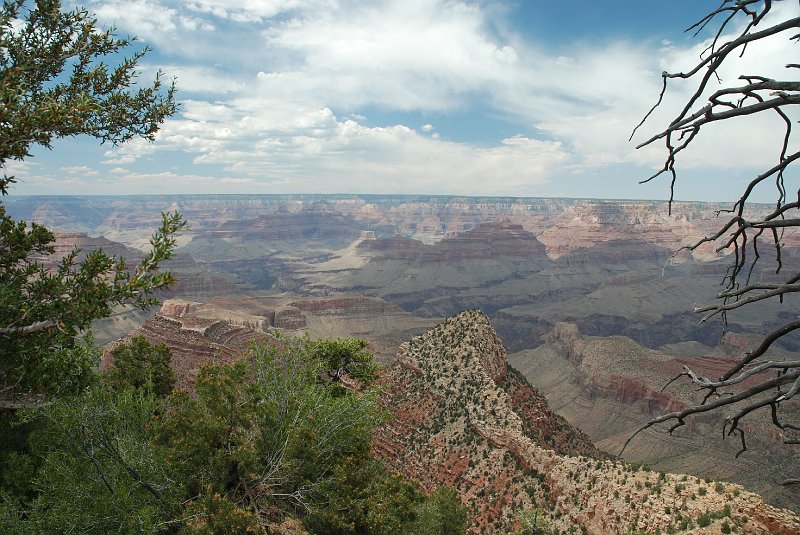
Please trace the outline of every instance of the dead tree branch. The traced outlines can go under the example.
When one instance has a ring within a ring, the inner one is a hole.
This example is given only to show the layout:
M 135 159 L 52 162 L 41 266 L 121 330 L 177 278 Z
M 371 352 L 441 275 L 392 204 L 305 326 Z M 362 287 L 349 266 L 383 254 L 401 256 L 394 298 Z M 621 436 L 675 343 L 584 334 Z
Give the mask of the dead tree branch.
M 682 152 L 700 136 L 708 125 L 750 116 L 774 117 L 776 121 L 775 162 L 748 182 L 732 206 L 717 213 L 724 216 L 717 231 L 684 248 L 693 251 L 706 244 L 715 244 L 715 251 L 728 253 L 731 260 L 715 302 L 693 308 L 696 313 L 702 314 L 701 322 L 720 315 L 725 326 L 728 313 L 768 299 L 779 305 L 789 295 L 800 292 L 800 265 L 787 274 L 786 238 L 800 223 L 800 187 L 787 188 L 790 168 L 800 157 L 795 127 L 800 106 L 800 64 L 786 61 L 786 76 L 776 77 L 744 72 L 727 85 L 719 69 L 746 53 L 750 45 L 787 39 L 792 47 L 800 43 L 800 12 L 796 9 L 779 10 L 776 5 L 784 2 L 800 6 L 799 0 L 723 0 L 720 6 L 686 29 L 696 35 L 714 29 L 708 46 L 693 65 L 681 72 L 663 72 L 661 88 L 656 102 L 632 132 L 631 140 L 662 103 L 669 87 L 678 82 L 695 84 L 687 99 L 668 125 L 638 144 L 637 149 L 662 142 L 667 150 L 664 164 L 643 182 L 649 182 L 666 173 L 670 178 L 669 212 L 673 206 L 677 176 L 676 165 Z M 769 407 L 772 425 L 780 429 L 785 444 L 800 444 L 800 422 L 786 422 L 783 413 L 797 417 L 795 397 L 800 390 L 800 357 L 793 355 L 762 360 L 777 341 L 800 328 L 800 315 L 766 334 L 756 348 L 744 354 L 717 379 L 704 378 L 687 366 L 663 388 L 684 377 L 698 387 L 703 395 L 702 401 L 682 410 L 660 415 L 641 426 L 625 442 L 620 455 L 641 432 L 659 424 L 672 423 L 670 433 L 685 424 L 688 418 L 713 411 L 730 410 L 723 427 L 723 436 L 737 435 L 741 442 L 740 454 L 747 450 L 743 420 L 759 409 Z M 754 192 L 774 187 L 776 203 L 769 209 L 753 209 Z M 770 248 L 774 253 L 774 271 L 755 270 Z M 723 85 L 718 90 L 711 87 L 712 80 Z M 797 192 L 792 199 L 788 195 L 789 189 Z

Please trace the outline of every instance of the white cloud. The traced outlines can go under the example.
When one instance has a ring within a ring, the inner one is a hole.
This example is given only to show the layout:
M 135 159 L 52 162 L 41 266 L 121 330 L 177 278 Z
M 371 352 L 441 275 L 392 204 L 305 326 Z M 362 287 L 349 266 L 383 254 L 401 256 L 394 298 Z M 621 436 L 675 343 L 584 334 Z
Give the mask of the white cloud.
M 246 81 L 242 80 L 228 72 L 210 66 L 200 65 L 187 65 L 168 64 L 159 66 L 143 65 L 141 70 L 145 79 L 153 78 L 155 74 L 159 70 L 167 75 L 170 79 L 174 78 L 182 96 L 185 92 L 202 93 L 206 95 L 235 94 L 246 88 Z
M 10 176 L 28 173 L 35 169 L 37 166 L 36 162 L 15 160 L 7 160 L 2 165 L 2 169 L 4 173 Z
M 226 144 L 216 151 L 205 150 L 196 160 L 200 162 L 223 165 L 228 173 L 279 183 L 283 181 L 280 191 L 317 192 L 366 191 L 375 193 L 390 192 L 502 193 L 504 187 L 520 188 L 544 183 L 568 156 L 558 143 L 517 137 L 504 140 L 497 146 L 477 149 L 471 146 L 422 136 L 405 126 L 369 128 L 351 120 L 339 122 L 332 118 L 329 131 L 302 130 L 293 135 L 265 138 L 256 144 L 255 149 L 244 150 L 236 143 Z
M 88 166 L 65 166 L 58 169 L 70 175 L 93 176 L 98 175 L 98 171 L 93 169 Z
M 195 0 L 185 3 L 186 7 L 192 11 L 211 14 L 218 18 L 229 19 L 238 22 L 260 22 L 266 19 L 274 17 L 283 13 L 297 11 L 317 10 L 337 5 L 334 1 L 319 0 L 315 1 L 303 0 L 241 0 L 237 1 L 225 0 Z
M 519 59 L 514 47 L 497 41 L 485 29 L 485 15 L 477 6 L 459 2 L 406 1 L 346 2 L 336 11 L 308 12 L 283 24 L 271 26 L 264 32 L 268 51 L 276 51 L 281 55 L 297 58 L 297 62 L 283 72 L 294 76 L 273 77 L 270 81 L 277 86 L 283 81 L 300 82 L 305 93 L 326 100 L 326 104 L 351 109 L 370 104 L 405 110 L 439 110 L 456 108 L 465 104 L 465 97 L 476 92 L 490 91 L 492 85 L 512 76 Z M 305 75 L 301 78 L 295 75 L 299 72 Z
M 174 176 L 176 185 L 193 178 L 199 182 L 187 191 L 222 188 L 222 184 L 255 190 L 262 184 L 285 191 L 333 191 L 495 193 L 536 192 L 536 188 L 557 174 L 617 164 L 661 165 L 664 155 L 662 146 L 636 151 L 627 136 L 658 97 L 661 70 L 681 70 L 694 63 L 706 44 L 610 42 L 561 48 L 555 53 L 529 36 L 498 33 L 493 3 L 450 0 L 193 0 L 188 3 L 164 0 L 94 0 L 88 5 L 103 20 L 140 37 L 170 59 L 160 66 L 168 76 L 176 76 L 182 105 L 178 115 L 166 123 L 155 144 L 136 141 L 105 152 L 105 164 L 130 168 L 130 175 L 114 169 L 108 173 L 118 177 L 134 176 L 137 161 L 176 151 L 188 153 L 195 165 L 221 166 L 229 176 L 216 181 L 194 168 Z M 680 165 L 728 168 L 758 164 L 775 157 L 775 134 L 781 126 L 772 119 L 743 120 L 740 128 L 711 129 L 695 141 L 696 148 L 683 154 Z M 454 143 L 441 116 L 479 113 L 507 121 L 506 132 L 493 141 Z M 750 47 L 734 69 L 721 74 L 731 80 L 743 72 L 785 72 L 783 61 L 797 52 L 788 40 L 775 39 L 777 44 Z M 666 125 L 692 88 L 676 82 L 637 140 Z M 145 74 L 151 76 L 157 65 L 149 55 Z M 398 111 L 407 113 L 402 120 L 391 118 Z

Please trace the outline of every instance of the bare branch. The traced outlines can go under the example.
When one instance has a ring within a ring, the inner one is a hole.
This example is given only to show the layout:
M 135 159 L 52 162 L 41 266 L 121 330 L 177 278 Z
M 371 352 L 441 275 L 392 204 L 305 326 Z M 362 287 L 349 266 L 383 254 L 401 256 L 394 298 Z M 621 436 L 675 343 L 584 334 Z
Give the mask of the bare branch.
M 628 438 L 617 456 L 621 457 L 629 444 L 639 433 L 655 425 L 673 420 L 677 422 L 674 427 L 670 429 L 670 433 L 678 427 L 684 425 L 685 418 L 698 414 L 715 410 L 738 402 L 747 399 L 749 399 L 758 394 L 775 388 L 793 381 L 800 377 L 800 372 L 792 374 L 778 377 L 768 380 L 732 396 L 721 398 L 711 403 L 696 405 L 687 408 L 681 411 L 670 412 L 652 419 L 643 425 Z
M 724 0 L 719 6 L 687 29 L 697 35 L 716 24 L 711 41 L 698 60 L 683 71 L 663 74 L 657 101 L 634 129 L 631 138 L 664 102 L 668 86 L 683 80 L 692 82 L 691 93 L 669 124 L 636 145 L 641 148 L 659 141 L 664 143 L 666 153 L 663 165 L 643 182 L 648 182 L 665 174 L 669 174 L 669 210 L 671 214 L 677 179 L 677 163 L 682 154 L 709 125 L 748 116 L 775 116 L 780 122 L 776 139 L 775 163 L 749 180 L 731 208 L 717 211 L 717 215 L 726 214 L 716 231 L 681 249 L 693 251 L 706 244 L 715 244 L 715 252 L 730 252 L 730 262 L 715 302 L 695 307 L 694 312 L 702 314 L 701 323 L 718 314 L 726 327 L 728 313 L 775 297 L 781 304 L 786 296 L 800 291 L 800 269 L 793 270 L 783 281 L 753 280 L 761 273 L 755 268 L 763 264 L 765 242 L 775 250 L 775 274 L 781 273 L 787 258 L 783 252 L 785 233 L 800 225 L 800 187 L 796 199 L 787 199 L 788 169 L 800 159 L 794 129 L 800 98 L 800 83 L 795 76 L 800 63 L 785 62 L 794 79 L 777 79 L 757 73 L 741 73 L 735 82 L 725 85 L 719 73 L 722 66 L 730 64 L 729 58 L 744 55 L 751 43 L 787 39 L 800 42 L 800 17 L 788 11 L 782 13 L 786 20 L 766 19 L 774 3 L 769 0 Z M 658 416 L 640 427 L 623 445 L 620 456 L 633 438 L 646 429 L 661 423 L 672 422 L 670 432 L 685 425 L 688 418 L 735 405 L 736 412 L 724 421 L 723 436 L 739 435 L 741 448 L 737 456 L 747 450 L 744 430 L 740 426 L 740 421 L 759 409 L 770 407 L 773 425 L 782 431 L 798 432 L 800 427 L 779 419 L 779 407 L 800 393 L 800 358 L 793 356 L 759 362 L 776 341 L 800 328 L 800 315 L 766 334 L 756 348 L 742 355 L 716 380 L 700 376 L 687 366 L 661 389 L 684 377 L 703 392 L 702 401 L 685 409 Z M 750 204 L 757 191 L 774 183 L 776 200 L 772 211 L 751 213 Z M 800 443 L 797 436 L 784 436 L 784 444 Z M 710 83 L 714 78 L 723 86 L 712 90 Z M 764 20 L 770 20 L 770 26 L 755 31 Z
M 701 307 L 697 307 L 692 310 L 696 313 L 700 313 L 713 311 L 705 316 L 700 320 L 701 323 L 706 321 L 715 315 L 728 310 L 732 310 L 759 301 L 770 298 L 800 291 L 800 284 L 787 284 L 780 285 L 776 288 L 759 294 L 735 301 L 731 303 L 709 305 Z
M 58 326 L 57 322 L 50 320 L 46 320 L 44 321 L 40 321 L 29 325 L 16 327 L 17 326 L 4 327 L 0 327 L 0 335 L 25 335 L 43 331 Z

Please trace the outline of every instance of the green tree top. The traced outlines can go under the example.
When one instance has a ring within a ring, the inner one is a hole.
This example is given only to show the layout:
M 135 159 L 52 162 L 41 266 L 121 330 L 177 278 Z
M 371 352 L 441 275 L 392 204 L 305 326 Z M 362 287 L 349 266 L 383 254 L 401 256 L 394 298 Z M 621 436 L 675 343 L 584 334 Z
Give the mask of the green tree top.
M 0 18 L 0 167 L 9 159 L 20 160 L 29 156 L 32 144 L 50 148 L 52 139 L 85 134 L 115 145 L 138 136 L 152 141 L 163 120 L 175 112 L 174 83 L 165 89 L 159 71 L 151 85 L 135 86 L 137 61 L 149 50 L 145 47 L 112 67 L 104 59 L 113 57 L 133 43 L 134 38 L 117 38 L 111 29 L 101 29 L 89 13 L 81 8 L 64 13 L 58 0 L 37 0 L 34 5 L 24 0 L 4 1 Z M 7 187 L 16 180 L 4 174 L 0 181 L 0 192 L 7 195 Z
M 111 352 L 113 359 L 113 364 L 106 372 L 106 380 L 116 388 L 121 389 L 126 387 L 143 388 L 162 398 L 168 395 L 174 388 L 176 381 L 176 377 L 170 366 L 172 353 L 169 347 L 163 343 L 151 343 L 145 336 L 135 336 L 127 343 L 123 343 L 115 347 Z
M 5 175 L 6 160 L 25 160 L 33 144 L 50 148 L 53 139 L 84 134 L 115 145 L 135 137 L 152 140 L 164 119 L 175 112 L 174 85 L 163 87 L 160 72 L 149 86 L 136 85 L 136 62 L 148 51 L 146 47 L 119 61 L 117 55 L 131 45 L 133 38 L 119 39 L 109 30 L 102 30 L 85 9 L 62 12 L 60 2 L 53 0 L 5 0 L 0 11 L 0 168 L 0 193 L 5 194 L 16 178 Z M 0 203 L 0 409 L 28 406 L 80 389 L 92 379 L 91 369 L 98 362 L 96 350 L 84 342 L 92 321 L 109 315 L 115 305 L 131 304 L 145 309 L 156 303 L 155 293 L 173 282 L 172 274 L 158 271 L 160 264 L 171 256 L 176 244 L 175 235 L 187 226 L 179 213 L 163 213 L 161 228 L 151 237 L 152 250 L 132 269 L 123 260 L 95 250 L 79 263 L 77 249 L 54 265 L 43 260 L 53 249 L 54 236 L 44 226 L 13 220 Z

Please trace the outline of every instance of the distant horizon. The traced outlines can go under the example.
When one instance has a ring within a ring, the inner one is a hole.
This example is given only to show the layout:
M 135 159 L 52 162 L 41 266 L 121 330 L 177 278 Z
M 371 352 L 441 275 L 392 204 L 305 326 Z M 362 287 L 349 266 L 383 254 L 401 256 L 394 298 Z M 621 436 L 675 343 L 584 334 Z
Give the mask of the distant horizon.
M 453 199 L 463 198 L 467 199 L 506 200 L 563 200 L 613 202 L 639 202 L 667 204 L 669 199 L 585 197 L 551 196 L 521 195 L 482 195 L 448 194 L 404 193 L 184 193 L 162 194 L 134 193 L 120 194 L 28 194 L 10 195 L 0 198 L 1 203 L 16 197 L 22 199 L 73 198 L 77 199 L 86 198 L 149 198 L 158 199 L 182 197 L 223 197 L 234 198 L 263 197 L 288 198 L 292 197 L 325 198 L 430 198 Z M 671 203 L 700 204 L 728 204 L 736 202 L 732 200 L 709 200 L 675 199 Z M 763 202 L 748 202 L 747 205 L 769 205 L 775 203 Z

